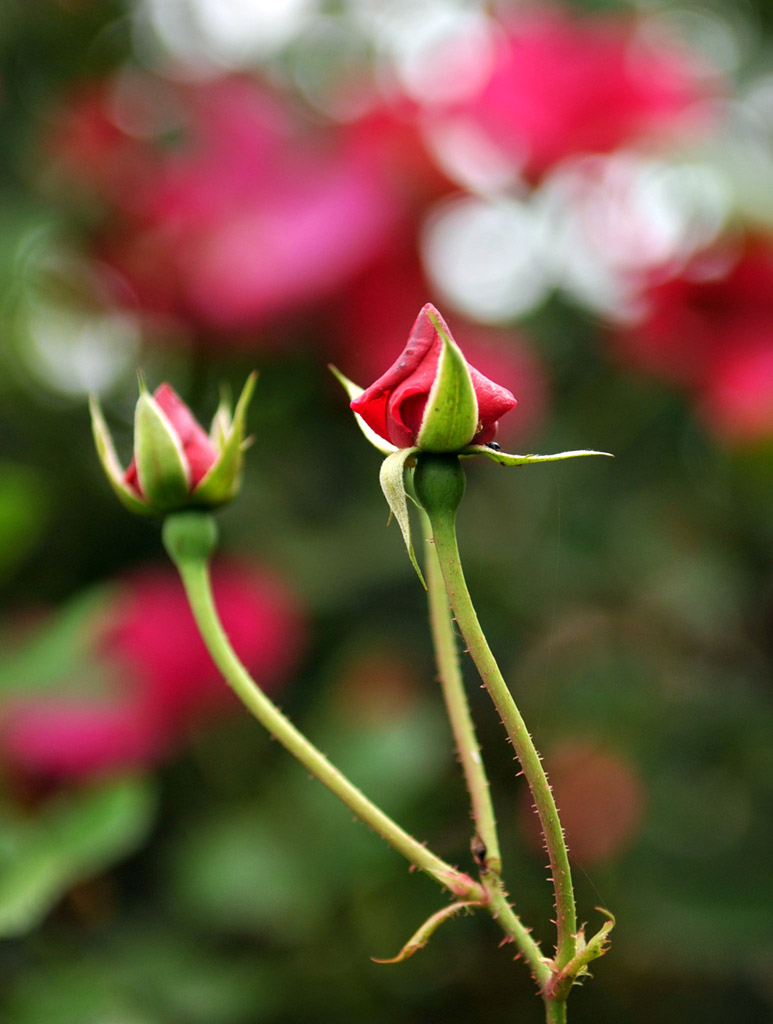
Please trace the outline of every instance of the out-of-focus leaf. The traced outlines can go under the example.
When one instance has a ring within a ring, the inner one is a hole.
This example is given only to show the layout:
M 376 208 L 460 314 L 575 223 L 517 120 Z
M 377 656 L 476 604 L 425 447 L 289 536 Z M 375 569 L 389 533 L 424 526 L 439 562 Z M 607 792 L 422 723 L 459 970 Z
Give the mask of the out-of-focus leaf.
M 167 884 L 177 907 L 193 920 L 228 931 L 261 931 L 291 942 L 314 933 L 327 918 L 336 899 L 350 890 L 353 878 L 366 886 L 369 879 L 381 878 L 391 863 L 400 865 L 401 858 L 287 756 L 282 768 L 276 765 L 264 798 L 215 812 L 186 833 L 173 848 Z M 402 717 L 387 715 L 354 728 L 351 722 L 343 726 L 327 708 L 308 725 L 309 732 L 350 778 L 402 824 L 412 805 L 421 800 L 452 760 L 451 741 L 435 708 L 418 700 Z
M 14 646 L 11 653 L 5 652 L 0 660 L 0 697 L 26 695 L 57 689 L 65 678 L 71 675 L 85 675 L 85 665 L 91 660 L 95 633 L 101 622 L 100 611 L 105 607 L 109 592 L 109 587 L 98 587 L 78 594 L 43 626 L 34 630 L 22 647 Z
M 146 835 L 154 817 L 155 801 L 152 788 L 145 778 L 129 777 L 96 785 L 55 798 L 33 818 L 19 820 L 7 812 L 0 824 L 0 936 L 22 935 L 38 925 L 69 888 L 125 856 L 139 845 Z
M 48 958 L 40 957 L 31 971 L 16 976 L 0 1003 L 3 1024 L 158 1024 L 250 1024 L 257 1020 L 269 1020 L 278 1000 L 277 991 L 281 981 L 270 965 L 255 957 L 254 950 L 219 950 L 188 930 L 178 931 L 156 920 L 151 924 L 124 921 L 121 929 L 107 934 L 97 947 L 86 939 L 83 946 L 72 943 Z
M 4 461 L 0 466 L 0 577 L 6 576 L 21 562 L 38 541 L 47 523 L 50 493 L 39 473 L 29 466 Z
M 308 827 L 299 814 L 295 831 L 283 820 L 273 816 L 262 807 L 253 805 L 209 816 L 198 829 L 189 831 L 183 843 L 176 847 L 169 882 L 176 905 L 191 919 L 212 928 L 241 932 L 268 932 L 286 941 L 295 941 L 306 932 L 318 928 L 330 912 L 333 893 L 315 867 L 314 852 L 316 845 L 303 839 Z

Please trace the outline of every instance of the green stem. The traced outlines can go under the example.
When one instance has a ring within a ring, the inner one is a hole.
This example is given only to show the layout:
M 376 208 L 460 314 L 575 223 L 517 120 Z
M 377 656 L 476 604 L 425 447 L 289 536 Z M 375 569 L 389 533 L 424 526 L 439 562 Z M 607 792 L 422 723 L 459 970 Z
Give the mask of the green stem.
M 483 845 L 481 879 L 489 894 L 487 908 L 507 936 L 515 942 L 541 989 L 549 982 L 551 974 L 538 944 L 510 906 L 501 878 L 501 858 L 495 817 L 489 785 L 467 699 L 459 663 L 457 642 L 454 633 L 444 584 L 434 545 L 431 541 L 431 527 L 428 517 L 422 512 L 422 523 L 427 543 L 426 561 L 425 565 L 432 636 L 441 687 L 470 798 L 477 835 Z
M 545 999 L 546 1017 L 546 1024 L 566 1024 L 567 1018 L 567 1010 L 566 999 L 559 1000 Z
M 552 976 L 552 971 L 539 946 L 510 905 L 501 880 L 496 876 L 484 871 L 481 878 L 489 893 L 487 908 L 496 922 L 508 938 L 512 939 L 529 967 L 533 977 L 546 1001 L 546 1005 L 551 1001 L 545 996 Z
M 355 814 L 419 869 L 432 877 L 457 897 L 484 904 L 489 896 L 482 886 L 438 857 L 400 827 L 345 777 L 284 715 L 258 687 L 236 655 L 222 627 L 213 598 L 208 561 L 216 542 L 216 533 L 212 516 L 189 512 L 167 517 L 164 526 L 164 543 L 180 573 L 197 626 L 215 663 L 233 690 L 256 719 L 313 775 L 329 789 Z
M 501 857 L 494 810 L 491 798 L 489 785 L 467 699 L 458 658 L 458 650 L 442 576 L 433 544 L 429 543 L 431 536 L 431 528 L 428 517 L 422 513 L 422 522 L 426 541 L 426 572 L 431 629 L 437 667 L 443 696 L 471 802 L 472 813 L 477 835 L 483 846 L 480 858 L 487 870 L 497 875 L 501 875 Z
M 554 798 L 538 753 L 483 633 L 468 590 L 461 565 L 455 529 L 456 510 L 464 492 L 463 470 L 455 456 L 424 456 L 425 462 L 416 469 L 413 483 L 420 501 L 430 518 L 435 546 L 450 605 L 480 676 L 496 707 L 512 743 L 531 792 L 539 817 L 549 859 L 555 895 L 557 936 L 556 966 L 559 971 L 576 953 L 576 912 L 568 854 Z

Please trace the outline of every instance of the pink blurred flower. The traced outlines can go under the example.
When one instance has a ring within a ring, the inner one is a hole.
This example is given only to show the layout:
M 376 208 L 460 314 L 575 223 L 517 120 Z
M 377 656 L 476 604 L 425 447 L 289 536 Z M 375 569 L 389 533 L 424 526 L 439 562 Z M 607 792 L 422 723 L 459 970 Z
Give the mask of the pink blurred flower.
M 61 171 L 107 208 L 108 216 L 96 249 L 100 257 L 125 277 L 141 310 L 206 329 L 247 331 L 267 318 L 328 295 L 377 254 L 396 226 L 402 206 L 372 135 L 305 118 L 286 99 L 247 77 L 233 76 L 214 81 L 174 85 L 139 76 L 96 86 L 74 98 L 50 145 Z
M 750 338 L 748 347 L 724 353 L 717 359 L 712 378 L 699 400 L 699 414 L 711 430 L 731 444 L 741 445 L 773 437 L 773 337 L 770 333 L 773 323 L 765 337 Z
M 689 390 L 706 425 L 714 434 L 734 444 L 773 436 L 773 247 L 767 242 L 752 239 L 735 259 L 713 268 L 707 257 L 697 258 L 680 276 L 652 286 L 644 295 L 646 313 L 639 322 L 613 336 L 616 349 L 629 363 Z
M 2 746 L 6 761 L 27 775 L 55 779 L 77 778 L 152 764 L 174 752 L 192 727 L 240 706 L 214 666 L 198 634 L 179 579 L 171 568 L 150 568 L 126 577 L 114 590 L 94 654 L 103 676 L 115 682 L 108 693 L 75 697 L 59 691 L 54 695 L 24 699 L 2 710 Z M 212 571 L 215 597 L 226 631 L 241 659 L 264 689 L 271 693 L 281 685 L 295 665 L 304 634 L 298 607 L 284 585 L 263 571 L 250 567 L 220 564 Z
M 607 152 L 632 141 L 657 139 L 664 135 L 678 135 L 706 124 L 709 79 L 696 57 L 668 40 L 644 40 L 634 19 L 608 15 L 579 16 L 554 6 L 533 9 L 509 20 L 498 42 L 491 74 L 480 91 L 455 109 L 456 114 L 480 127 L 486 136 L 532 178 L 569 155 L 590 152 Z

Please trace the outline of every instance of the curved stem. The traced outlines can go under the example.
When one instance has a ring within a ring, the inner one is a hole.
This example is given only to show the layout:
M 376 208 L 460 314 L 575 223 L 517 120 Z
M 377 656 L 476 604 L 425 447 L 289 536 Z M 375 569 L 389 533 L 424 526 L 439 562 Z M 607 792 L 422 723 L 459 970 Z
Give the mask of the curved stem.
M 549 858 L 555 894 L 557 936 L 556 965 L 559 970 L 572 959 L 576 950 L 576 912 L 568 854 L 553 795 L 538 753 L 483 633 L 468 591 L 460 560 L 456 536 L 454 512 L 443 510 L 434 514 L 429 510 L 436 550 L 450 604 L 467 646 L 484 684 L 490 694 L 510 738 L 527 781 L 539 816 Z
M 455 896 L 481 903 L 487 902 L 488 895 L 482 885 L 445 862 L 406 832 L 350 782 L 284 715 L 258 687 L 236 655 L 224 631 L 215 606 L 207 561 L 191 548 L 184 551 L 169 542 L 166 527 L 175 518 L 180 526 L 182 516 L 168 517 L 165 527 L 165 541 L 180 573 L 197 626 L 215 663 L 233 690 L 253 715 L 305 768 L 328 788 L 351 810 L 415 866 L 435 879 Z M 192 518 L 189 513 L 189 522 L 194 525 Z
M 483 846 L 478 859 L 489 871 L 497 875 L 501 874 L 501 857 L 494 810 L 491 798 L 489 785 L 467 699 L 459 663 L 457 642 L 454 634 L 447 597 L 434 545 L 430 543 L 431 527 L 428 517 L 422 511 L 421 518 L 426 541 L 426 572 L 430 621 L 437 668 L 443 696 L 471 802 L 472 813 L 477 835 Z

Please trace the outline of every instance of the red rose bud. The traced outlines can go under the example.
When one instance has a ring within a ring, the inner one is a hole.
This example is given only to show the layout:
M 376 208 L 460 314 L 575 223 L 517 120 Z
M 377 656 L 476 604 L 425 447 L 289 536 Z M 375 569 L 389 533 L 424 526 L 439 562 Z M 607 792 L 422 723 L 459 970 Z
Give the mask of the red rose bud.
M 440 314 L 431 304 L 426 304 L 418 315 L 403 353 L 388 371 L 351 403 L 351 408 L 380 438 L 399 449 L 416 447 L 427 452 L 446 453 L 459 451 L 470 444 L 485 444 L 495 436 L 498 420 L 517 404 L 510 391 L 492 382 L 468 364 Z
M 197 422 L 190 410 L 168 384 L 162 383 L 151 396 L 140 380 L 140 395 L 135 412 L 134 454 L 128 469 L 123 470 L 117 457 L 113 442 L 96 399 L 91 400 L 92 427 L 100 460 L 112 486 L 121 501 L 132 511 L 142 514 L 161 515 L 187 508 L 212 508 L 230 500 L 239 489 L 246 443 L 244 433 L 247 408 L 253 392 L 256 377 L 253 373 L 247 380 L 232 417 L 229 403 L 224 397 L 217 411 L 209 435 Z

